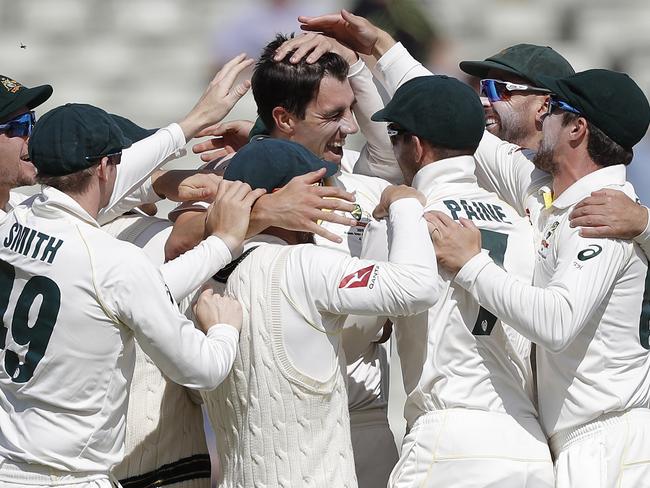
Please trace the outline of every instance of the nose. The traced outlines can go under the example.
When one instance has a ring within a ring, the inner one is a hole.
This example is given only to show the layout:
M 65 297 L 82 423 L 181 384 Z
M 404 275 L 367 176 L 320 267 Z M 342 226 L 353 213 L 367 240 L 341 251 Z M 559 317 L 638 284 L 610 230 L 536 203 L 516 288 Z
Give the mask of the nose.
M 359 128 L 352 113 L 347 116 L 342 118 L 340 124 L 340 131 L 346 135 L 358 133 Z

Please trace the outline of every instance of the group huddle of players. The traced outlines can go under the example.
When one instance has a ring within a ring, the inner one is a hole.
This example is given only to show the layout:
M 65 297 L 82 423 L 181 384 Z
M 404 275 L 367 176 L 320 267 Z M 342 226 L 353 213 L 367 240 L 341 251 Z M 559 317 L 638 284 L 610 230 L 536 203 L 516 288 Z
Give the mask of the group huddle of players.
M 479 93 L 455 78 L 432 74 L 396 40 L 364 18 L 343 12 L 299 19 L 307 35 L 275 37 L 260 54 L 250 82 L 235 82 L 254 62 L 241 54 L 222 67 L 187 117 L 155 131 L 91 105 L 70 103 L 36 118 L 32 110 L 51 96 L 50 85 L 28 88 L 8 77 L 0 77 L 0 311 L 0 487 L 209 486 L 211 470 L 200 405 L 204 406 L 217 442 L 217 486 L 232 487 L 641 487 L 650 484 L 650 311 L 646 289 L 650 240 L 648 209 L 639 204 L 624 171 L 650 123 L 650 104 L 629 76 L 600 68 L 575 73 L 569 62 L 550 47 L 519 43 L 481 61 L 462 61 L 459 68 L 479 79 Z M 407 432 L 398 451 L 387 421 L 388 340 L 397 344 L 406 398 Z M 198 170 L 159 170 L 194 137 L 214 137 L 193 147 L 208 163 Z M 257 107 L 257 121 L 220 122 L 251 86 Z M 180 203 L 167 219 L 150 216 L 141 210 L 165 197 Z M 367 143 L 359 153 L 344 148 L 346 136 L 361 131 Z M 42 191 L 29 198 L 13 188 L 36 183 Z

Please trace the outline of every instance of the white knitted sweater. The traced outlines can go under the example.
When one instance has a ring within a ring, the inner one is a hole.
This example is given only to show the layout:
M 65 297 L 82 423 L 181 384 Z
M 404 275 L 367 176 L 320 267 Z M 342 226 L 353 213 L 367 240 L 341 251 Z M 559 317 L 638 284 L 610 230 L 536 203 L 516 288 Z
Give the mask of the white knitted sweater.
M 244 318 L 237 357 L 230 375 L 215 391 L 202 393 L 218 442 L 222 473 L 220 487 L 280 487 L 357 488 L 350 437 L 345 379 L 339 366 L 331 377 L 322 383 L 297 371 L 288 360 L 283 341 L 283 319 L 280 314 L 282 295 L 280 289 L 282 276 L 291 247 L 267 245 L 255 250 L 237 267 L 228 280 L 227 290 L 243 304 Z

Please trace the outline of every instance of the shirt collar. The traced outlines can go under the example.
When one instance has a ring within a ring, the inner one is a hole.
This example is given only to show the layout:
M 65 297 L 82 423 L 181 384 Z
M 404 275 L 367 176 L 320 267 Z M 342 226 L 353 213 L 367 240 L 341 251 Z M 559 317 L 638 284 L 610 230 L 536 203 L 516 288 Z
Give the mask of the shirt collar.
M 421 191 L 430 192 L 438 187 L 448 183 L 476 183 L 475 168 L 475 160 L 473 156 L 468 155 L 444 159 L 428 164 L 420 169 L 415 175 L 411 186 Z
M 576 204 L 594 191 L 607 187 L 624 186 L 626 182 L 626 170 L 625 165 L 620 164 L 606 167 L 595 171 L 584 176 L 575 182 L 553 201 L 553 206 L 559 209 L 566 209 Z
M 32 210 L 34 214 L 48 218 L 56 218 L 63 212 L 71 215 L 95 227 L 100 227 L 97 221 L 72 198 L 66 194 L 52 187 L 47 186 L 43 186 L 40 194 L 37 195 L 32 205 Z

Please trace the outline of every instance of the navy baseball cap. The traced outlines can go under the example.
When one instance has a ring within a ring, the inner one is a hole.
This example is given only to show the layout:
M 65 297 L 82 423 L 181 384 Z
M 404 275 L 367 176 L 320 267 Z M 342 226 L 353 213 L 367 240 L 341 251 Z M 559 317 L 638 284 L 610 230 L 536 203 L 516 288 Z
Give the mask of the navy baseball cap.
M 400 87 L 386 106 L 373 115 L 370 120 L 392 122 L 398 124 L 409 132 L 437 146 L 454 149 L 476 149 L 484 133 L 485 127 L 485 116 L 482 104 L 476 92 L 467 85 L 454 78 L 443 75 L 417 77 L 410 80 Z
M 530 44 L 518 44 L 504 49 L 482 61 L 462 61 L 459 65 L 460 69 L 466 73 L 481 78 L 486 78 L 489 69 L 497 69 L 525 79 L 537 84 L 540 76 L 566 77 L 575 73 L 574 69 L 566 59 L 550 47 Z
M 30 159 L 40 174 L 48 176 L 62 176 L 78 172 L 97 164 L 102 157 L 118 153 L 132 144 L 132 140 L 126 136 L 120 126 L 110 114 L 95 106 L 83 104 L 67 104 L 49 111 L 38 120 L 30 138 L 28 148 Z
M 43 85 L 31 88 L 27 87 L 7 76 L 0 75 L 0 122 L 20 108 L 25 107 L 31 109 L 45 102 L 52 94 L 54 89 L 49 85 Z
M 223 176 L 226 180 L 241 181 L 249 184 L 252 189 L 264 188 L 267 192 L 271 192 L 286 185 L 293 178 L 326 167 L 326 177 L 334 175 L 338 170 L 338 166 L 320 158 L 300 144 L 286 140 L 261 136 L 257 136 L 237 152 L 229 161 Z
M 564 78 L 540 77 L 541 86 L 552 91 L 556 97 L 578 110 L 582 115 L 615 142 L 629 150 L 645 136 L 650 122 L 650 105 L 645 95 L 639 86 L 626 74 L 604 69 L 591 69 Z

